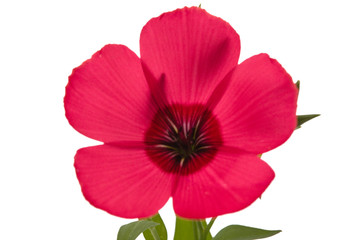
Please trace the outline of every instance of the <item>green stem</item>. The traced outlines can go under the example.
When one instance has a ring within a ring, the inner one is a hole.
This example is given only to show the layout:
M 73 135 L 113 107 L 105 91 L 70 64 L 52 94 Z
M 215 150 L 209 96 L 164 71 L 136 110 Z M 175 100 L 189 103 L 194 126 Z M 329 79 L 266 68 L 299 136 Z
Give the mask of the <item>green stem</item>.
M 149 228 L 149 229 L 154 239 L 155 240 L 161 240 L 155 228 L 156 227 L 153 227 Z
M 212 226 L 216 219 L 216 217 L 213 217 L 207 225 L 203 233 L 202 240 L 206 240 Z
M 200 221 L 194 220 L 193 223 L 194 229 L 195 239 L 201 240 L 202 239 L 203 227 Z

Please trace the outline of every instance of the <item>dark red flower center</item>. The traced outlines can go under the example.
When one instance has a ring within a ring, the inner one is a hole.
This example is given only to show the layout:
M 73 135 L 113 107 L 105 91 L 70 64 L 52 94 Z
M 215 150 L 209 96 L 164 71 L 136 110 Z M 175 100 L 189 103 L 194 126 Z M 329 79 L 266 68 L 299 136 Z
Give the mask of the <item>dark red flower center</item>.
M 211 161 L 214 157 L 218 149 L 222 142 L 219 125 L 217 120 L 209 109 L 202 105 L 198 104 L 194 105 L 173 105 L 162 108 L 157 112 L 152 120 L 151 125 L 145 135 L 145 142 L 147 146 L 146 150 L 151 160 L 155 162 L 160 167 L 167 172 L 177 172 L 181 174 L 188 174 L 197 171 Z

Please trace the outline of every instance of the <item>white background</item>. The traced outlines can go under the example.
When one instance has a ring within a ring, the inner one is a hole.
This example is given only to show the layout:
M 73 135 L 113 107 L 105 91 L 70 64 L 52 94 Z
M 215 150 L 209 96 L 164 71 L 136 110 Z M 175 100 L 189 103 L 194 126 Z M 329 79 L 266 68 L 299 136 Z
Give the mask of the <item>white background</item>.
M 132 220 L 118 218 L 92 207 L 83 197 L 73 169 L 73 157 L 77 149 L 98 143 L 83 136 L 70 127 L 64 115 L 63 98 L 67 78 L 71 71 L 107 43 L 119 43 L 127 45 L 139 55 L 138 41 L 142 26 L 151 18 L 183 6 L 201 5 L 207 11 L 228 21 L 240 35 L 242 47 L 240 61 L 260 52 L 266 52 L 281 63 L 293 77 L 294 81 L 300 79 L 302 83 L 298 110 L 298 114 L 319 113 L 323 116 L 304 125 L 302 129 L 296 131 L 287 143 L 274 151 L 264 154 L 263 158 L 273 167 L 277 176 L 261 199 L 244 211 L 219 217 L 212 230 L 213 234 L 228 224 L 240 224 L 269 229 L 283 229 L 282 233 L 270 239 L 279 240 L 330 239 L 358 239 L 360 192 L 359 194 L 360 173 L 358 150 L 360 131 L 359 90 L 360 48 L 359 26 L 360 20 L 359 7 L 356 0 L 328 1 L 278 1 L 274 0 L 258 1 L 253 0 L 243 1 L 136 1 L 40 1 L 15 1 L 0 2 L 0 134 L 1 138 L 0 151 L 0 239 L 13 239 L 62 240 L 66 239 L 103 240 L 115 239 L 119 227 Z M 174 218 L 170 202 L 160 211 L 168 225 L 170 240 L 174 232 Z

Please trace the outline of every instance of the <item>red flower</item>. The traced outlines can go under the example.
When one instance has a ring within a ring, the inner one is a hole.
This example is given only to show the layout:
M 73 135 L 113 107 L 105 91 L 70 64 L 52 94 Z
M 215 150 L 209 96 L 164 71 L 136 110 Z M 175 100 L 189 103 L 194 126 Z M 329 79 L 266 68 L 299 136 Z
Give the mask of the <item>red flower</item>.
M 153 215 L 172 197 L 175 214 L 188 218 L 205 218 L 238 211 L 248 206 L 260 196 L 274 178 L 274 171 L 257 156 L 280 145 L 289 138 L 296 126 L 296 110 L 297 90 L 290 77 L 277 61 L 264 54 L 255 55 L 238 65 L 240 46 L 239 36 L 229 24 L 199 8 L 194 7 L 175 10 L 152 19 L 144 26 L 140 38 L 141 59 L 124 45 L 107 45 L 73 71 L 69 79 L 64 100 L 67 120 L 76 130 L 89 137 L 104 142 L 103 145 L 79 149 L 75 157 L 76 173 L 85 197 L 92 205 L 117 216 L 128 218 L 141 218 Z

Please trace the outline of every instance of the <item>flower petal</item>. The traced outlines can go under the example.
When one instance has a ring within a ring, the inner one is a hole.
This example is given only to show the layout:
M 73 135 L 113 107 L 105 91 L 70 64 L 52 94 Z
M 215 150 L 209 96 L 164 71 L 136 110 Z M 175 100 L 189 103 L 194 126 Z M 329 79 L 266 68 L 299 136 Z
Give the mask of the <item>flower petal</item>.
M 254 154 L 249 154 L 236 149 L 223 147 L 219 151 L 215 159 L 205 167 L 198 171 L 192 174 L 180 176 L 178 180 L 176 189 L 173 195 L 173 202 L 175 213 L 182 217 L 197 219 L 201 219 L 218 216 L 223 214 L 235 212 L 245 208 L 259 198 L 274 178 L 274 172 L 268 165 Z
M 151 19 L 144 27 L 141 33 L 140 42 L 140 47 L 141 57 L 145 69 L 151 71 L 153 76 L 163 88 L 169 103 L 205 103 L 217 83 L 222 80 L 227 73 L 237 65 L 240 52 L 240 40 L 238 35 L 228 23 L 217 17 L 210 15 L 205 10 L 195 7 L 190 8 L 186 8 L 163 14 L 159 17 Z
M 140 59 L 130 50 L 126 47 L 121 45 L 107 45 L 78 67 L 74 69 L 69 79 L 64 100 L 67 119 L 72 126 L 81 133 L 87 136 L 104 142 L 121 141 L 143 141 L 143 133 L 151 121 L 151 114 L 153 110 L 150 98 L 150 91 L 142 70 Z
M 98 146 L 79 149 L 75 157 L 75 163 L 76 173 L 84 195 L 87 200 L 94 206 L 117 216 L 125 218 L 142 218 L 151 216 L 157 213 L 160 208 L 165 204 L 171 195 L 172 179 L 171 175 L 163 172 L 152 163 L 148 158 L 144 150 L 130 149 L 121 148 L 117 146 L 103 145 Z
M 276 60 L 272 59 L 266 54 L 261 54 L 250 58 L 239 65 L 231 74 L 227 76 L 230 80 L 227 89 L 221 99 L 212 112 L 216 115 L 221 125 L 224 145 L 229 146 L 234 146 L 255 153 L 262 153 L 270 150 L 282 144 L 290 137 L 296 126 L 297 89 L 289 75 Z

